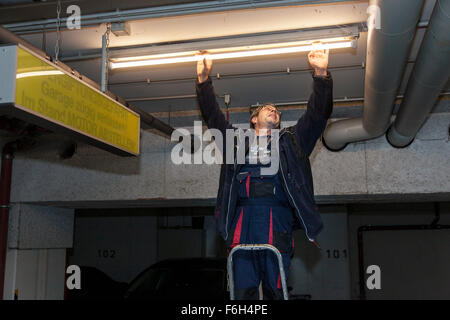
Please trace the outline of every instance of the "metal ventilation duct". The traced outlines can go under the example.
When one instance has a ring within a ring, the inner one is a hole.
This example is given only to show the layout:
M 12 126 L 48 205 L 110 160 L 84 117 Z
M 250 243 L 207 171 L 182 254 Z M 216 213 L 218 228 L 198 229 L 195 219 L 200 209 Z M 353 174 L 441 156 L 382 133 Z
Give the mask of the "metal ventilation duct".
M 404 98 L 401 104 L 395 120 L 387 133 L 387 139 L 392 146 L 397 147 L 406 147 L 411 143 L 430 112 L 435 104 L 440 92 L 448 80 L 450 75 L 450 0 L 438 0 L 435 5 L 430 24 L 424 37 L 420 51 L 417 58 L 407 86 Z
M 363 118 L 359 118 L 336 121 L 328 125 L 323 135 L 322 140 L 325 146 L 332 151 L 342 150 L 348 143 L 375 138 L 385 133 L 390 124 L 390 118 L 392 113 L 397 92 L 400 85 L 412 42 L 423 4 L 423 0 L 397 0 L 393 1 L 371 0 L 369 5 L 379 9 L 374 19 L 380 19 L 380 28 L 375 24 L 369 24 L 366 63 Z

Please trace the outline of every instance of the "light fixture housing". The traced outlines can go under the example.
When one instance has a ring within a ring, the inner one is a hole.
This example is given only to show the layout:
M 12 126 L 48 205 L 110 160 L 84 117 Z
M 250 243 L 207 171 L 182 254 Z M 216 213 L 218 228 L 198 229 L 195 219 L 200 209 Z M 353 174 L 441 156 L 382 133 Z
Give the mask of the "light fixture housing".
M 300 52 L 304 52 L 316 49 L 328 49 L 356 47 L 356 41 L 359 36 L 359 30 L 357 26 L 348 26 L 348 27 L 308 30 L 301 30 L 249 36 L 248 35 L 237 37 L 224 39 L 200 41 L 170 45 L 163 45 L 140 49 L 123 53 L 119 56 L 111 56 L 109 65 L 111 69 L 138 67 L 188 62 L 195 62 L 202 59 L 201 51 L 207 51 L 208 58 L 215 60 L 282 54 Z

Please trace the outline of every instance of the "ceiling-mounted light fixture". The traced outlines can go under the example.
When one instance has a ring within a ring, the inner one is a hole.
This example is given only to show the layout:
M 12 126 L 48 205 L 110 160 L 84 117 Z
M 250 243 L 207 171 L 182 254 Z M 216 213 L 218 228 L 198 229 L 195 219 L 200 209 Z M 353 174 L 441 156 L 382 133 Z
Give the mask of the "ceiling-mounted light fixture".
M 137 67 L 189 62 L 194 62 L 203 59 L 200 49 L 207 51 L 207 55 L 209 59 L 215 60 L 272 55 L 285 54 L 301 52 L 305 52 L 317 49 L 331 49 L 356 47 L 356 40 L 359 36 L 359 30 L 354 25 L 346 28 L 336 29 L 304 30 L 266 35 L 257 35 L 252 37 L 246 36 L 237 37 L 239 38 L 211 41 L 199 41 L 188 44 L 174 45 L 164 45 L 151 48 L 153 54 L 148 54 L 134 55 L 126 57 L 112 57 L 110 60 L 110 69 Z
M 263 49 L 253 49 L 249 46 L 246 50 L 232 50 L 235 48 L 229 48 L 227 52 L 216 52 L 220 50 L 208 50 L 207 57 L 213 60 L 228 59 L 244 57 L 249 57 L 269 55 L 285 54 L 290 53 L 303 52 L 320 49 L 330 49 L 356 47 L 356 40 L 342 40 L 332 42 L 316 44 L 308 44 L 287 46 L 284 44 L 280 47 L 275 47 Z M 114 59 L 110 64 L 111 69 L 157 65 L 190 62 L 192 62 L 203 59 L 199 52 L 184 52 L 176 54 L 160 55 L 125 58 L 124 60 Z

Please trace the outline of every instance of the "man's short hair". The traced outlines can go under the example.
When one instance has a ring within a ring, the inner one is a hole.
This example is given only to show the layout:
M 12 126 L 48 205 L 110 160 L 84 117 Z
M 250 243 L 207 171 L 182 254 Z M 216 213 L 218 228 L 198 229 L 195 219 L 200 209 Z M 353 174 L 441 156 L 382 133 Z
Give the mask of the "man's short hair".
M 251 112 L 250 121 L 250 127 L 254 129 L 254 125 L 251 120 L 255 117 L 257 117 L 259 113 L 264 107 L 271 106 L 277 109 L 278 110 L 274 103 L 267 102 L 257 107 Z M 280 121 L 278 127 L 278 128 L 280 127 L 281 119 L 281 113 L 279 113 L 280 115 Z

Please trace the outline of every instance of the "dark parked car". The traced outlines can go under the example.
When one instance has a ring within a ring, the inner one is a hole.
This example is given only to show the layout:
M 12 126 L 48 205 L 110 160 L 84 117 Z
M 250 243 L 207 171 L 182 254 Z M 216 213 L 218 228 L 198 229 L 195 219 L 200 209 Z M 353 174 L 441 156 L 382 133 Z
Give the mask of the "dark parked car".
M 67 289 L 66 294 L 66 300 L 84 300 L 115 299 L 123 299 L 123 295 L 129 285 L 128 283 L 116 281 L 100 270 L 94 267 L 84 266 L 80 266 L 81 276 L 81 289 L 73 289 L 71 290 Z
M 187 259 L 169 259 L 158 262 L 141 272 L 130 284 L 124 295 L 124 299 L 151 299 L 174 300 L 224 300 L 229 299 L 229 293 L 227 290 L 227 282 L 226 259 L 214 258 L 191 258 Z

